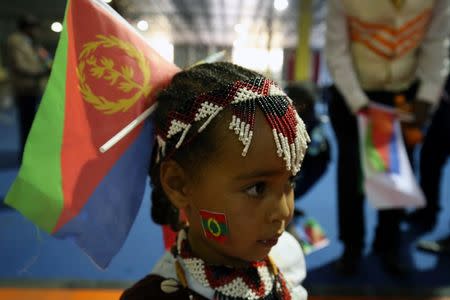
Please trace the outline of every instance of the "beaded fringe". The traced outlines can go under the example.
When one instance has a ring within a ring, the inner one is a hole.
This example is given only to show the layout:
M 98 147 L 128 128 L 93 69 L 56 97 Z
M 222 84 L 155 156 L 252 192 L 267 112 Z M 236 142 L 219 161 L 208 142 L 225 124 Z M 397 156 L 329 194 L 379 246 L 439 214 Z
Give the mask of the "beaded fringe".
M 271 81 L 261 77 L 248 81 L 237 81 L 227 89 L 199 95 L 188 109 L 180 109 L 170 113 L 168 117 L 169 123 L 168 129 L 157 134 L 157 141 L 159 148 L 157 161 L 166 156 L 168 140 L 176 139 L 172 152 L 184 144 L 193 123 L 203 121 L 197 130 L 197 134 L 205 129 L 208 125 L 225 107 L 229 107 L 232 112 L 232 119 L 229 125 L 229 129 L 234 131 L 243 146 L 242 156 L 246 156 L 252 141 L 257 106 L 261 109 L 271 127 L 277 150 L 277 155 L 285 161 L 287 170 L 289 170 L 295 175 L 299 170 L 307 148 L 307 144 L 310 140 L 304 123 L 295 110 L 292 104 L 292 100 Z

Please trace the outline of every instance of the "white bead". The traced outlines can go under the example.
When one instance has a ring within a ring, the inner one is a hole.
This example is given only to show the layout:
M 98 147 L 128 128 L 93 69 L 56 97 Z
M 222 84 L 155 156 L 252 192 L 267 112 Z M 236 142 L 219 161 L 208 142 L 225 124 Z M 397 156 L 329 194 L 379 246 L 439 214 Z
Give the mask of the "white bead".
M 229 129 L 233 129 L 235 125 L 236 121 L 236 117 L 234 114 L 232 117 L 232 120 L 229 125 Z
M 171 124 L 169 130 L 167 134 L 167 139 L 168 139 L 174 135 L 182 131 L 187 127 L 190 126 L 178 120 L 175 119 L 171 121 Z
M 272 96 L 286 96 L 286 95 L 279 87 L 274 84 L 271 84 L 269 90 L 269 95 Z
M 175 147 L 175 148 L 179 148 L 183 142 L 188 132 L 191 127 L 191 125 L 188 125 L 184 130 L 180 138 Z
M 277 150 L 277 154 L 280 158 L 282 155 L 282 151 L 280 143 L 276 129 L 274 129 L 276 128 L 272 129 L 273 137 L 274 135 L 274 139 L 276 146 Z
M 257 98 L 259 98 L 265 96 L 261 94 L 256 92 L 251 91 L 244 87 L 245 88 L 240 88 L 236 93 L 234 99 L 230 102 L 233 104 L 246 101 Z
M 198 132 L 199 132 L 203 131 L 206 127 L 223 108 L 217 106 L 216 110 L 212 113 L 209 117 L 202 125 L 198 130 Z
M 160 286 L 162 291 L 167 294 L 172 293 L 173 293 L 179 290 L 179 285 L 177 281 L 173 279 L 167 279 L 163 281 L 162 281 Z
M 235 134 L 238 134 L 239 132 L 240 125 L 241 121 L 238 117 L 236 120 L 235 128 L 234 132 L 235 130 Z

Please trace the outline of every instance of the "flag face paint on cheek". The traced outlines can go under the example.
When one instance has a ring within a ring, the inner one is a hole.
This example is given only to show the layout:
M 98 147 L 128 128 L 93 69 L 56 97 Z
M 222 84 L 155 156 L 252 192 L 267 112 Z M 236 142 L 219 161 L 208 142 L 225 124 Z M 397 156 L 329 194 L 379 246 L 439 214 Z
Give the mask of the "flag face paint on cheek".
M 206 238 L 216 241 L 220 243 L 224 243 L 228 238 L 229 230 L 225 213 L 221 213 L 204 210 L 199 210 L 201 218 L 201 222 L 204 234 Z

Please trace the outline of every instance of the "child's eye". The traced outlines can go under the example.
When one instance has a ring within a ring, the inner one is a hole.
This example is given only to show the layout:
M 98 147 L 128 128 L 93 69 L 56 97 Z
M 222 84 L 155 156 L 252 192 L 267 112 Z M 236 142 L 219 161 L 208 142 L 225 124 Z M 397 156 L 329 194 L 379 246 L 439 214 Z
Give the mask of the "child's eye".
M 261 197 L 264 193 L 266 188 L 266 184 L 263 182 L 259 182 L 245 189 L 245 193 L 250 196 L 253 197 Z

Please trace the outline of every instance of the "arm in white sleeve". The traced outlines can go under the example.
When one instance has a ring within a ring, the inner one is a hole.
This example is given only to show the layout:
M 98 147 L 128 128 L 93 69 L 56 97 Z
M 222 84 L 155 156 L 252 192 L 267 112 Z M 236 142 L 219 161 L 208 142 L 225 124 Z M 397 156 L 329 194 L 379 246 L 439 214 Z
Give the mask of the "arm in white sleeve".
M 416 98 L 421 99 L 433 105 L 437 104 L 440 98 L 443 87 L 449 71 L 449 62 L 448 53 L 449 42 L 448 38 L 450 34 L 450 0 L 437 0 L 435 5 L 427 32 L 421 45 L 418 60 L 418 64 L 417 75 L 421 82 Z
M 39 77 L 45 74 L 46 70 L 31 45 L 29 45 L 24 39 L 17 35 L 13 35 L 8 39 L 7 43 L 9 59 L 11 60 L 11 68 L 17 73 L 23 76 L 31 77 Z
M 308 295 L 302 284 L 306 276 L 306 265 L 304 256 L 300 244 L 292 235 L 285 231 L 280 237 L 277 244 L 272 248 L 269 254 L 270 255 L 288 283 L 288 287 L 292 294 L 292 300 L 306 300 Z
M 325 55 L 330 73 L 337 87 L 344 97 L 347 104 L 354 113 L 364 106 L 368 104 L 369 100 L 360 85 L 355 73 L 349 47 L 349 37 L 347 23 L 347 17 L 344 12 L 342 5 L 339 0 L 328 0 L 328 14 L 326 20 L 326 36 Z

